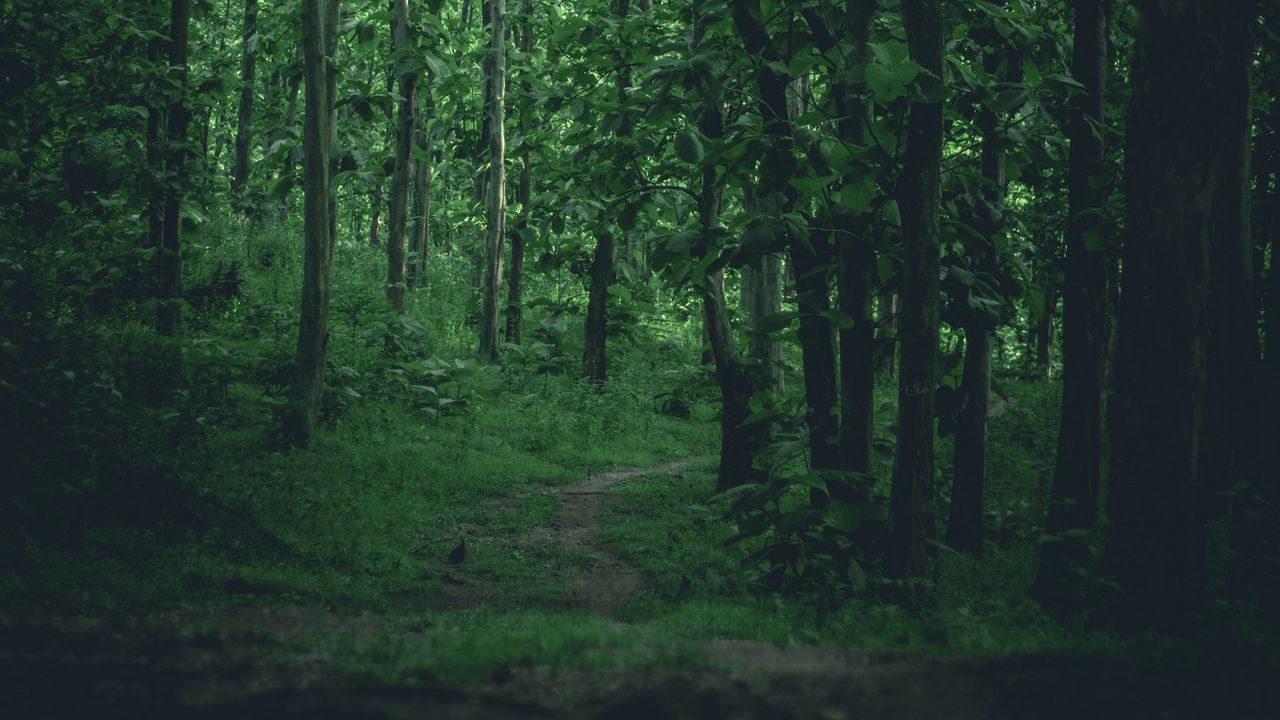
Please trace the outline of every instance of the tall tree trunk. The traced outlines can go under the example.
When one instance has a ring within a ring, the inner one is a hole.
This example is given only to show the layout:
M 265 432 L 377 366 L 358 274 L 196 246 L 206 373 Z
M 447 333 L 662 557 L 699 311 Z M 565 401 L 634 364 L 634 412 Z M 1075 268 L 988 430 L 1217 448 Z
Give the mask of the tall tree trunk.
M 148 224 L 147 247 L 160 251 L 162 246 L 165 194 L 165 157 L 164 146 L 166 133 L 165 120 L 165 108 L 157 101 L 151 101 L 148 108 L 146 139 L 147 165 L 150 172 L 147 214 Z M 154 2 L 150 8 L 155 13 L 156 36 L 150 39 L 147 46 L 148 62 L 154 67 L 158 67 L 164 54 L 165 43 L 161 29 L 160 2 Z M 157 290 L 161 286 L 157 281 Z
M 953 465 L 952 499 L 946 537 L 949 546 L 960 551 L 981 555 L 983 540 L 983 507 L 985 494 L 988 403 L 990 390 L 993 321 L 987 313 L 970 311 L 964 324 L 965 350 L 961 390 L 961 408 L 956 420 Z M 993 111 L 984 108 L 979 114 L 978 123 L 982 136 L 981 171 L 988 184 L 983 191 L 985 203 L 972 221 L 983 237 L 966 241 L 966 251 L 981 274 L 992 278 L 999 272 L 996 243 L 1001 227 L 992 210 L 1003 205 L 1006 181 L 1003 142 L 998 133 L 998 118 Z M 1003 53 L 991 52 L 984 57 L 985 71 L 992 77 L 998 77 Z M 997 35 L 988 39 L 997 48 L 1004 41 Z
M 408 10 L 408 0 L 392 0 L 393 17 L 392 24 L 392 45 L 395 56 L 400 98 L 397 126 L 393 176 L 390 191 L 390 219 L 387 242 L 388 269 L 386 295 L 394 310 L 401 315 L 405 312 L 406 268 L 406 242 L 408 225 L 409 185 L 415 122 L 417 111 L 417 74 L 405 60 L 413 47 Z
M 235 141 L 235 154 L 231 189 L 234 196 L 242 196 L 249 176 L 249 155 L 252 139 L 252 120 L 256 66 L 256 43 L 258 4 L 257 0 L 245 0 L 244 21 L 242 37 L 243 51 L 241 73 L 241 92 Z
M 1058 299 L 1058 291 L 1056 285 L 1052 283 L 1044 283 L 1043 287 L 1044 297 L 1044 312 L 1039 318 L 1033 331 L 1034 349 L 1036 363 L 1043 371 L 1046 378 L 1052 378 L 1051 356 L 1052 350 L 1053 324 L 1057 309 Z
M 720 426 L 721 432 L 720 460 L 716 488 L 720 490 L 763 480 L 763 472 L 753 467 L 753 454 L 764 442 L 768 429 L 765 423 L 744 423 L 751 413 L 750 402 L 755 390 L 751 375 L 739 356 L 727 315 L 723 286 L 708 275 L 701 287 L 704 321 L 703 325 L 716 369 L 716 378 L 722 394 Z M 705 162 L 701 172 L 701 191 L 699 197 L 699 218 L 702 231 L 709 232 L 717 226 L 723 199 L 723 187 L 717 183 L 716 168 Z M 723 138 L 723 121 L 721 101 L 719 97 L 704 97 L 698 127 L 703 136 L 714 141 Z M 711 19 L 703 3 L 694 0 L 695 42 L 701 44 Z
M 781 312 L 781 259 L 776 255 L 770 254 L 763 257 L 759 269 L 748 266 L 741 267 L 742 292 L 749 325 L 748 357 L 762 368 L 766 388 L 781 397 L 784 391 L 781 342 L 771 335 L 765 321 Z
M 302 80 L 302 74 L 300 73 L 292 76 L 289 80 L 289 90 L 286 108 L 284 124 L 286 136 L 291 134 L 296 123 L 297 107 L 297 100 Z M 291 188 L 296 166 L 296 153 L 292 151 L 286 154 L 281 177 L 289 178 L 288 183 Z M 279 203 L 279 217 L 282 221 L 286 219 L 288 214 L 288 192 L 281 195 Z M 300 42 L 297 46 L 297 52 L 301 58 L 302 48 Z
M 943 102 L 913 102 L 910 108 L 906 153 L 900 185 L 903 233 L 903 259 L 900 324 L 901 348 L 899 392 L 899 429 L 890 504 L 889 531 L 885 571 L 889 578 L 919 577 L 925 573 L 925 542 L 928 532 L 925 505 L 933 493 L 934 398 L 938 346 L 940 245 L 939 241 L 940 169 L 943 126 Z M 904 0 L 903 9 L 910 57 L 936 77 L 942 78 L 942 17 L 938 0 Z
M 584 377 L 597 384 L 604 384 L 607 374 L 606 363 L 608 285 L 612 279 L 617 256 L 617 240 L 613 230 L 602 232 L 597 241 L 590 272 L 590 286 L 584 332 L 585 341 L 583 371 Z M 619 138 L 631 135 L 631 119 L 625 108 L 626 100 L 626 88 L 631 85 L 631 71 L 625 60 L 624 41 L 619 30 L 618 61 L 620 68 L 617 84 L 618 101 L 623 120 L 616 134 Z M 629 15 L 629 0 L 616 0 L 615 12 L 623 21 Z
M 521 137 L 525 138 L 517 193 L 520 209 L 514 231 L 511 235 L 511 254 L 509 271 L 508 298 L 505 338 L 507 342 L 518 344 L 522 343 L 522 325 L 524 246 L 530 227 L 529 222 L 532 200 L 531 155 L 527 138 L 528 126 L 526 114 L 530 112 L 529 103 L 532 86 L 526 76 L 521 82 L 523 108 L 519 114 L 518 131 Z M 533 35 L 533 0 L 525 0 L 524 19 L 520 45 L 521 51 L 527 56 L 532 51 Z
M 410 285 L 417 286 L 423 281 L 430 252 L 429 243 L 431 214 L 432 164 L 433 149 L 427 123 L 429 116 L 433 114 L 434 106 L 429 87 L 426 92 L 421 93 L 426 99 L 425 105 L 420 105 L 415 124 L 416 145 L 421 152 L 414 162 L 413 193 L 413 223 L 410 235 Z
M 1106 263 L 1103 251 L 1105 226 L 1101 217 L 1105 202 L 1097 180 L 1103 176 L 1103 146 L 1095 128 L 1102 125 L 1107 0 L 1078 0 L 1072 66 L 1073 78 L 1085 88 L 1073 100 L 1073 111 L 1069 125 L 1069 204 L 1063 298 L 1063 402 L 1056 463 L 1045 534 L 1051 538 L 1040 547 L 1040 567 L 1030 594 L 1043 602 L 1062 602 L 1079 589 L 1079 572 L 1091 559 L 1086 534 L 1097 520 L 1101 464 L 1101 393 L 1108 338 L 1106 334 Z
M 898 341 L 898 312 L 899 297 L 897 293 L 881 292 L 876 298 L 876 327 L 878 331 L 875 360 L 877 372 L 887 372 L 892 376 Z
M 1247 171 L 1247 161 L 1233 135 L 1239 114 L 1247 112 L 1248 93 L 1236 89 L 1248 79 L 1253 3 L 1176 0 L 1152 0 L 1143 4 L 1139 17 L 1125 155 L 1128 200 L 1118 354 L 1116 361 L 1108 513 L 1110 521 L 1104 564 L 1121 590 L 1120 609 L 1139 624 L 1170 628 L 1187 619 L 1204 595 L 1205 579 L 1202 545 L 1204 519 L 1199 509 L 1204 428 L 1207 418 L 1210 258 L 1215 239 L 1215 206 L 1239 201 L 1222 195 L 1226 175 Z M 1203 82 L 1187 82 L 1190 73 Z
M 491 88 L 488 108 L 490 129 L 487 230 L 484 248 L 485 262 L 480 343 L 480 356 L 489 359 L 497 359 L 499 347 L 500 300 L 505 220 L 505 135 L 504 131 L 506 70 L 505 33 L 505 0 L 490 0 L 491 59 L 489 83 Z
M 299 446 L 308 444 L 313 436 L 324 385 L 326 352 L 328 341 L 330 270 L 333 247 L 332 225 L 330 215 L 333 206 L 330 184 L 330 160 L 333 137 L 332 97 L 330 93 L 332 72 L 326 68 L 326 58 L 330 56 L 331 38 L 336 29 L 337 0 L 302 0 L 302 22 L 305 80 L 304 157 L 304 268 L 300 321 L 293 382 L 284 417 L 284 432 L 291 442 Z
M 167 128 L 165 205 L 158 265 L 161 302 L 157 311 L 157 331 L 164 336 L 177 333 L 181 319 L 179 300 L 182 294 L 181 214 L 186 185 L 187 131 L 190 115 L 185 105 L 188 94 L 188 72 L 187 63 L 189 16 L 188 0 L 173 0 L 171 5 L 169 58 L 171 75 L 175 86 L 181 88 L 168 108 Z
M 825 231 L 814 230 L 806 233 L 789 232 L 788 248 L 796 283 L 804 373 L 811 468 L 818 470 L 839 470 L 838 421 L 834 412 L 836 397 L 836 363 L 831 324 L 828 269 L 834 254 Z M 761 165 L 761 176 L 757 195 L 762 211 L 779 218 L 796 210 L 797 194 L 791 183 L 795 164 L 792 154 L 795 143 L 788 111 L 788 88 L 790 81 L 783 60 L 764 27 L 745 3 L 732 5 L 734 24 L 747 52 L 759 60 L 756 75 L 759 98 L 757 103 L 766 136 L 771 140 Z M 824 505 L 828 494 L 820 488 L 811 488 L 811 503 Z

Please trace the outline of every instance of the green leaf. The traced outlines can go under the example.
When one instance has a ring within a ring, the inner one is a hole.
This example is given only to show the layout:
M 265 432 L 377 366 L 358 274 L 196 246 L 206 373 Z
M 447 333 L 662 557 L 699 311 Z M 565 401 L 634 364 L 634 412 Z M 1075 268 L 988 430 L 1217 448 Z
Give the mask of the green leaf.
M 685 127 L 675 136 L 675 147 L 677 155 L 683 160 L 692 164 L 701 164 L 705 154 L 702 142 L 696 130 L 690 127 Z

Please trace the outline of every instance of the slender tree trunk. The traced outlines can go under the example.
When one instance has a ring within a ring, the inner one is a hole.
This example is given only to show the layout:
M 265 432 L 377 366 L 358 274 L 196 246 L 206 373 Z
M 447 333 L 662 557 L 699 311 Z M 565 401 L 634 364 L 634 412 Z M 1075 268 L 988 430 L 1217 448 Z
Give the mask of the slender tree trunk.
M 899 430 L 890 503 L 890 523 L 885 571 L 889 578 L 919 577 L 925 572 L 927 524 L 925 506 L 933 493 L 934 397 L 938 346 L 940 245 L 939 241 L 940 169 L 943 126 L 943 102 L 912 102 L 908 123 L 906 153 L 900 185 L 903 232 L 902 311 L 900 316 L 901 350 L 899 393 Z M 938 0 L 904 0 L 903 11 L 910 57 L 936 77 L 942 78 L 942 17 Z
M 875 357 L 876 371 L 889 373 L 891 377 L 894 369 L 894 360 L 897 353 L 898 337 L 898 295 L 894 293 L 882 292 L 877 296 L 876 305 L 876 326 L 878 333 L 876 344 L 877 349 Z
M 160 251 L 162 247 L 166 179 L 164 144 L 166 134 L 165 119 L 165 108 L 157 101 L 151 101 L 148 108 L 146 138 L 147 164 L 150 171 L 149 193 L 147 213 L 148 223 L 148 237 L 147 247 Z M 164 54 L 165 42 L 157 26 L 157 36 L 149 40 L 147 50 L 149 63 L 157 69 Z M 151 7 L 155 15 L 155 23 L 160 26 L 160 2 L 154 2 Z M 162 285 L 157 281 L 157 290 Z
M 505 134 L 504 130 L 506 70 L 505 33 L 505 0 L 490 0 L 491 56 L 489 120 L 490 128 L 487 232 L 484 248 L 485 263 L 480 344 L 480 355 L 487 359 L 497 359 L 499 350 L 500 304 L 505 217 Z
M 244 21 L 242 37 L 243 51 L 241 74 L 241 92 L 235 141 L 235 156 L 231 189 L 234 196 L 243 195 L 249 176 L 249 152 L 252 141 L 252 121 L 256 64 L 256 46 L 258 0 L 245 0 Z
M 522 321 L 524 248 L 526 237 L 530 231 L 529 221 L 532 201 L 531 151 L 526 139 L 522 157 L 522 162 L 518 185 L 518 200 L 520 207 L 515 229 L 511 236 L 511 253 L 508 288 L 508 302 L 505 337 L 507 342 L 518 344 L 522 343 Z M 532 49 L 533 37 L 533 0 L 526 0 L 524 11 L 525 15 L 520 45 L 522 52 L 527 56 Z M 527 78 L 521 81 L 523 108 L 519 116 L 518 131 L 522 138 L 527 138 L 528 128 L 526 115 L 529 111 L 528 105 L 533 86 Z
M 419 108 L 415 122 L 415 133 L 417 147 L 421 149 L 421 155 L 414 160 L 413 197 L 413 210 L 414 220 L 410 236 L 410 251 L 412 258 L 410 265 L 410 285 L 417 286 L 423 281 L 430 252 L 429 243 L 431 213 L 432 167 L 432 156 L 433 150 L 427 123 L 428 119 L 434 108 L 429 87 L 426 91 L 420 94 L 426 97 L 425 106 Z
M 1036 363 L 1043 371 L 1047 379 L 1052 377 L 1051 356 L 1052 350 L 1053 324 L 1056 314 L 1058 299 L 1058 289 L 1053 283 L 1045 283 L 1043 287 L 1044 297 L 1044 311 L 1033 330 L 1034 348 Z
M 394 310 L 401 315 L 405 312 L 406 269 L 406 241 L 408 225 L 409 185 L 416 111 L 418 103 L 417 92 L 417 73 L 411 70 L 404 59 L 413 46 L 408 10 L 408 0 L 392 0 L 393 17 L 392 24 L 392 44 L 397 60 L 396 74 L 398 78 L 400 101 L 397 123 L 394 168 L 391 186 L 389 236 L 387 240 L 388 269 L 386 295 Z
M 303 76 L 300 72 L 289 79 L 289 91 L 285 116 L 285 132 L 291 134 L 296 124 L 297 108 L 297 101 Z M 286 155 L 282 172 L 282 177 L 291 178 L 295 175 L 296 161 L 295 153 L 291 151 Z M 279 216 L 282 221 L 286 219 L 288 214 L 288 192 L 280 196 Z M 300 57 L 303 50 L 300 43 L 297 47 Z M 287 181 L 292 185 L 292 180 Z
M 372 248 L 381 248 L 380 232 L 381 226 L 381 212 L 384 204 L 383 199 L 383 185 L 380 179 L 372 192 L 370 199 L 370 204 L 369 243 Z
M 965 350 L 961 391 L 961 408 L 957 417 L 954 446 L 952 499 L 946 537 L 949 546 L 960 551 L 981 555 L 983 543 L 983 507 L 985 494 L 988 403 L 990 390 L 993 320 L 987 313 L 970 311 L 964 324 Z M 973 224 L 984 237 L 966 240 L 966 252 L 982 276 L 993 277 L 999 272 L 996 244 L 1001 225 L 991 210 L 1003 206 L 1006 181 L 1003 142 L 998 133 L 998 119 L 995 112 L 985 109 L 979 113 L 978 123 L 982 136 L 981 172 L 988 183 L 983 192 L 985 203 L 973 219 Z M 989 52 L 984 58 L 985 69 L 989 76 L 999 78 L 1003 52 Z M 1004 42 L 992 29 L 989 42 L 998 48 Z
M 1125 152 L 1127 208 L 1119 345 L 1116 362 L 1108 513 L 1110 522 L 1104 562 L 1121 591 L 1120 608 L 1135 623 L 1171 629 L 1187 619 L 1203 597 L 1205 585 L 1201 499 L 1203 437 L 1208 411 L 1210 257 L 1215 240 L 1215 206 L 1238 203 L 1238 198 L 1222 196 L 1224 178 L 1248 169 L 1232 130 L 1249 97 L 1237 87 L 1248 78 L 1254 3 L 1175 0 L 1154 0 L 1143 4 L 1139 17 Z M 1207 80 L 1188 84 L 1190 71 Z
M 187 0 L 173 0 L 171 10 L 169 58 L 171 75 L 175 85 L 181 89 L 169 106 L 167 124 L 166 172 L 168 183 L 165 190 L 165 205 L 159 258 L 160 304 L 157 311 L 157 331 L 163 335 L 173 335 L 178 331 L 181 319 L 179 300 L 182 294 L 181 215 L 186 186 L 187 131 L 190 115 L 185 105 L 188 94 L 188 71 L 187 66 L 189 7 Z
M 330 161 L 333 137 L 332 98 L 330 94 L 332 71 L 326 68 L 338 11 L 338 0 L 302 0 L 302 23 L 305 75 L 304 158 L 304 269 L 300 321 L 293 382 L 284 418 L 284 433 L 294 445 L 307 445 L 313 436 L 324 384 L 326 352 L 328 341 L 330 270 L 333 247 L 330 212 L 333 207 L 330 184 Z
M 755 390 L 751 375 L 740 358 L 728 320 L 722 283 L 716 283 L 709 276 L 700 290 L 702 294 L 704 321 L 703 325 L 716 369 L 716 378 L 721 391 L 721 436 L 720 461 L 717 478 L 717 490 L 725 490 L 742 484 L 763 481 L 763 473 L 753 466 L 753 453 L 764 444 L 768 429 L 765 423 L 744 424 L 751 412 L 750 402 Z M 701 228 L 706 233 L 717 226 L 723 199 L 723 187 L 717 184 L 717 174 L 714 167 L 705 162 L 701 172 L 701 191 L 699 197 L 699 216 Z M 702 135 L 714 141 L 723 138 L 723 120 L 720 97 L 704 97 L 698 127 Z M 711 18 L 702 2 L 695 2 L 695 42 L 701 44 Z
M 875 220 L 865 215 L 842 212 L 837 215 L 838 225 L 845 230 L 837 239 L 837 281 L 839 309 L 851 322 L 839 331 L 840 359 L 840 394 L 839 459 L 842 470 L 866 475 L 870 473 L 873 438 L 875 321 L 872 312 L 872 299 L 876 266 L 871 230 Z M 846 2 L 843 28 L 844 42 L 850 49 L 846 52 L 845 71 L 865 65 L 869 54 L 868 42 L 877 4 L 872 0 L 851 0 Z M 859 89 L 838 75 L 833 78 L 833 92 L 839 118 L 836 129 L 842 142 L 849 146 L 864 145 L 864 110 Z M 824 48 L 831 47 L 833 39 L 823 29 L 816 10 L 806 10 L 805 15 Z M 859 483 L 863 488 L 842 499 L 868 500 L 869 483 Z
M 606 231 L 598 238 L 590 273 L 590 287 L 584 331 L 585 343 L 583 372 L 585 377 L 597 384 L 603 384 L 607 378 L 606 360 L 608 286 L 613 276 L 617 255 L 617 240 L 613 231 Z M 625 88 L 631 85 L 631 70 L 625 63 L 625 51 L 618 49 L 618 62 L 622 68 L 619 73 L 617 90 L 623 121 L 616 134 L 621 138 L 631 135 L 631 123 L 629 115 L 625 110 L 626 98 Z M 624 20 L 629 15 L 629 0 L 616 0 L 615 13 Z M 619 49 L 623 41 L 619 35 Z

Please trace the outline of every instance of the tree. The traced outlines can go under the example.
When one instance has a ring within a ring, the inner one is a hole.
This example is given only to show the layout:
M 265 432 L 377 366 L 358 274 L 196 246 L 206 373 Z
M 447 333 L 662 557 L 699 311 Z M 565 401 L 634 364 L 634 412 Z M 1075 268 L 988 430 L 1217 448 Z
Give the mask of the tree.
M 1107 0 L 1081 0 L 1075 3 L 1075 28 L 1071 73 L 1083 89 L 1074 97 L 1067 131 L 1070 141 L 1065 275 L 1063 285 L 1063 406 L 1049 512 L 1045 532 L 1051 539 L 1041 546 L 1039 571 L 1031 593 L 1040 600 L 1060 600 L 1078 586 L 1078 572 L 1090 560 L 1086 534 L 1096 522 L 1100 483 L 1102 382 L 1108 342 L 1106 323 L 1106 265 L 1103 215 L 1105 199 L 1099 179 L 1104 171 L 1101 133 L 1106 60 Z
M 489 0 L 491 37 L 488 84 L 490 88 L 488 110 L 489 136 L 489 160 L 487 224 L 484 246 L 484 270 L 480 343 L 480 355 L 488 360 L 498 358 L 500 309 L 499 302 L 501 286 L 505 217 L 505 134 L 504 130 L 506 73 L 505 30 L 505 0 Z
M 980 291 L 976 283 L 965 287 L 961 314 L 965 342 L 959 408 L 955 423 L 952 499 L 946 534 L 947 545 L 960 551 L 981 554 L 983 546 L 983 521 L 987 468 L 987 425 L 991 375 L 992 335 L 997 319 L 989 310 L 977 308 L 971 297 Z M 981 186 L 969 222 L 976 232 L 966 236 L 963 242 L 967 262 L 977 275 L 995 287 L 1000 270 L 996 249 L 1001 227 L 999 219 L 1006 186 L 1004 140 L 999 133 L 997 111 L 985 105 L 979 109 L 976 124 L 981 136 Z M 984 71 L 991 80 L 1000 81 L 1001 69 L 1006 64 L 1003 40 L 995 29 L 981 28 L 977 34 L 983 46 L 992 48 L 983 55 Z
M 188 97 L 188 50 L 189 6 L 187 0 L 174 0 L 171 4 L 169 57 L 170 78 L 176 90 L 168 109 L 165 157 L 166 183 L 164 193 L 164 208 L 160 247 L 158 255 L 159 293 L 160 302 L 157 312 L 157 331 L 163 335 L 176 335 L 181 319 L 180 301 L 182 290 L 182 259 L 181 236 L 182 205 L 186 183 L 187 131 L 190 115 L 186 105 Z
M 250 170 L 249 152 L 252 141 L 252 125 L 258 37 L 257 39 L 258 0 L 245 0 L 243 32 L 243 51 L 241 71 L 241 91 L 237 121 L 232 183 L 231 189 L 234 196 L 244 193 Z
M 417 94 L 417 75 L 410 55 L 413 48 L 408 10 L 408 0 L 392 0 L 392 43 L 400 100 L 397 122 L 393 177 L 390 190 L 390 218 L 387 242 L 388 269 L 386 290 L 388 299 L 396 313 L 405 313 L 406 265 L 406 240 L 408 221 L 410 172 L 418 101 Z
M 906 152 L 899 188 L 903 233 L 903 262 L 899 331 L 901 339 L 898 437 L 891 493 L 889 531 L 885 571 L 890 578 L 918 577 L 925 572 L 926 504 L 933 491 L 934 399 L 938 345 L 939 304 L 938 300 L 940 173 L 944 106 L 936 87 L 922 89 L 922 96 L 912 100 L 908 122 Z M 903 11 L 910 57 L 937 80 L 943 78 L 942 19 L 939 0 L 904 0 Z
M 522 316 L 524 261 L 524 252 L 526 237 L 530 232 L 530 219 L 532 199 L 532 152 L 529 140 L 529 127 L 527 117 L 531 111 L 529 100 L 532 90 L 532 83 L 526 78 L 520 82 L 524 102 L 519 115 L 518 130 L 523 146 L 517 192 L 517 198 L 520 208 L 510 240 L 511 254 L 509 269 L 507 314 L 505 336 L 507 342 L 518 344 L 522 343 Z M 521 51 L 527 58 L 533 47 L 533 0 L 526 0 L 520 47 Z
M 324 385 L 326 352 L 329 336 L 329 297 L 334 228 L 331 218 L 333 207 L 330 184 L 330 162 L 334 133 L 333 101 L 330 92 L 337 81 L 325 58 L 330 57 L 337 23 L 338 0 L 303 0 L 301 8 L 303 37 L 305 86 L 304 147 L 304 261 L 301 312 L 293 380 L 284 418 L 284 433 L 294 445 L 307 445 L 313 436 Z
M 596 384 L 604 383 L 607 377 L 606 358 L 608 288 L 614 272 L 617 253 L 617 241 L 614 230 L 610 228 L 599 233 L 589 272 L 590 285 L 584 331 L 583 375 Z M 618 100 L 623 119 L 616 132 L 617 137 L 626 137 L 630 135 L 630 120 L 625 111 L 626 89 L 631 85 L 631 72 L 626 63 L 625 52 L 625 42 L 620 29 L 617 50 L 619 69 L 617 83 Z M 615 14 L 625 21 L 630 11 L 630 0 L 616 0 Z
M 1125 184 L 1128 201 L 1117 355 L 1115 362 L 1108 503 L 1109 526 L 1103 566 L 1120 587 L 1120 611 L 1138 623 L 1170 628 L 1183 621 L 1202 600 L 1205 587 L 1203 540 L 1205 524 L 1200 503 L 1208 369 L 1210 260 L 1215 239 L 1215 205 L 1239 201 L 1223 190 L 1226 177 L 1247 171 L 1245 149 L 1232 134 L 1239 114 L 1247 112 L 1248 93 L 1237 90 L 1242 79 L 1247 82 L 1252 47 L 1248 41 L 1254 6 L 1252 2 L 1213 3 L 1202 0 L 1150 0 L 1140 8 L 1126 137 Z M 1204 82 L 1187 82 L 1194 75 Z

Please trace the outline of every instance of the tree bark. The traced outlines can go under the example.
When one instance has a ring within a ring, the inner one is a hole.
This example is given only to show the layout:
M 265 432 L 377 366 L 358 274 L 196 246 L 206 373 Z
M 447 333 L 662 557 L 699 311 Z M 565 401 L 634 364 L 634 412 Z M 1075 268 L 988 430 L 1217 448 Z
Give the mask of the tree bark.
M 175 96 L 168 109 L 167 127 L 165 204 L 158 264 L 159 274 L 160 301 L 157 311 L 157 331 L 162 335 L 177 334 L 181 320 L 180 299 L 182 294 L 181 213 L 186 186 L 187 130 L 190 114 L 184 105 L 189 94 L 187 61 L 188 49 L 189 5 L 187 0 L 172 0 L 170 22 L 169 71 L 175 85 L 182 89 Z
M 829 313 L 830 307 L 828 267 L 834 256 L 826 231 L 813 230 L 801 236 L 793 229 L 788 229 L 788 249 L 795 276 L 805 382 L 806 416 L 809 433 L 810 467 L 815 470 L 838 470 L 840 466 L 838 418 L 833 414 L 836 398 L 836 360 Z M 764 27 L 745 3 L 732 5 L 734 24 L 747 52 L 759 59 L 755 82 L 759 91 L 758 107 L 769 146 L 761 165 L 761 175 L 756 199 L 763 211 L 779 218 L 796 210 L 797 193 L 790 183 L 795 173 L 794 140 L 788 112 L 787 91 L 790 80 L 781 57 Z M 827 502 L 828 493 L 816 487 L 811 489 L 811 502 L 819 507 Z
M 1224 177 L 1248 169 L 1231 129 L 1249 96 L 1235 89 L 1243 79 L 1247 82 L 1254 3 L 1153 0 L 1143 4 L 1139 17 L 1126 142 L 1126 188 L 1128 200 L 1118 352 L 1116 360 L 1108 513 L 1110 522 L 1104 563 L 1120 590 L 1119 610 L 1136 624 L 1171 628 L 1186 620 L 1203 597 L 1206 579 L 1201 549 L 1205 522 L 1199 506 L 1204 428 L 1207 419 L 1210 259 L 1215 233 L 1215 205 L 1237 199 L 1221 196 Z
M 484 248 L 485 264 L 483 287 L 480 347 L 480 355 L 489 360 L 497 359 L 499 347 L 500 300 L 505 220 L 505 136 L 504 132 L 506 71 L 505 32 L 505 0 L 490 0 L 491 51 L 489 113 L 489 162 L 487 229 Z
M 522 343 L 522 323 L 524 244 L 530 229 L 529 222 L 532 200 L 531 153 L 528 140 L 527 107 L 532 89 L 532 83 L 526 78 L 521 81 L 523 100 L 526 106 L 519 115 L 518 131 L 524 143 L 521 168 L 518 184 L 518 201 L 521 207 L 517 217 L 515 229 L 511 236 L 511 253 L 508 286 L 508 303 L 505 336 L 507 342 L 518 344 Z M 525 56 L 532 50 L 533 36 L 533 4 L 530 0 L 525 3 L 523 26 L 520 47 Z
M 1101 218 L 1106 200 L 1098 186 L 1104 170 L 1101 131 L 1105 79 L 1106 0 L 1077 0 L 1073 51 L 1072 74 L 1085 89 L 1073 99 L 1073 111 L 1069 125 L 1068 219 L 1063 297 L 1063 401 L 1055 470 L 1045 534 L 1052 539 L 1041 545 L 1039 572 L 1030 594 L 1042 602 L 1062 603 L 1079 587 L 1079 573 L 1091 559 L 1086 534 L 1096 524 L 1100 485 L 1102 384 L 1108 339 L 1106 331 L 1106 260 L 1103 252 L 1104 228 Z
M 608 287 L 613 275 L 617 256 L 617 241 L 613 231 L 605 231 L 597 241 L 590 272 L 590 286 L 584 332 L 585 343 L 583 372 L 586 378 L 597 384 L 603 384 L 607 378 L 606 359 Z M 625 110 L 626 98 L 626 88 L 631 85 L 631 71 L 626 61 L 621 34 L 619 40 L 618 62 L 620 67 L 617 84 L 618 101 L 623 120 L 616 134 L 621 138 L 631 135 L 630 117 Z M 624 21 L 629 13 L 629 0 L 616 0 L 615 13 Z
M 410 233 L 410 252 L 409 285 L 416 286 L 423 282 L 430 250 L 429 243 L 431 217 L 432 161 L 433 150 L 427 122 L 434 108 L 429 87 L 425 92 L 419 93 L 427 98 L 425 104 L 419 106 L 414 123 L 415 144 L 421 151 L 421 157 L 415 157 L 413 165 L 413 221 Z
M 302 0 L 302 21 L 305 77 L 304 158 L 304 269 L 300 321 L 293 382 L 284 417 L 284 434 L 295 445 L 306 446 L 314 434 L 325 377 L 325 360 L 328 338 L 330 272 L 333 244 L 331 217 L 330 161 L 333 137 L 332 97 L 329 92 L 333 75 L 326 62 L 338 10 L 338 0 Z
M 781 259 L 774 254 L 764 255 L 759 268 L 747 266 L 740 268 L 742 291 L 749 326 L 748 357 L 762 368 L 766 388 L 781 397 L 785 391 L 782 370 L 782 344 L 764 329 L 765 320 L 781 312 Z
M 889 578 L 921 577 L 925 572 L 927 523 L 925 505 L 933 493 L 934 400 L 939 320 L 939 235 L 940 171 L 943 125 L 943 102 L 913 102 L 910 108 L 905 161 L 899 187 L 903 230 L 903 261 L 900 320 L 901 349 L 899 395 L 899 430 L 890 503 L 889 531 L 885 571 Z M 942 78 L 942 17 L 938 0 L 904 0 L 903 11 L 910 57 L 938 78 Z
M 254 39 L 257 33 L 258 0 L 245 0 L 244 21 L 242 37 L 243 51 L 241 73 L 241 91 L 237 122 L 237 130 L 235 140 L 235 153 L 231 191 L 236 198 L 243 194 L 249 177 L 249 153 L 252 141 L 252 121 L 256 67 L 256 51 L 254 47 Z
M 392 0 L 393 17 L 391 25 L 400 99 L 397 121 L 394 168 L 390 191 L 390 218 L 387 242 L 388 267 L 386 292 L 389 302 L 398 314 L 404 314 L 406 282 L 406 246 L 408 222 L 410 172 L 418 101 L 417 94 L 417 73 L 409 69 L 406 57 L 413 47 L 408 10 L 408 0 Z
M 985 494 L 988 405 L 990 390 L 992 338 L 994 322 L 987 312 L 974 311 L 970 306 L 964 325 L 965 349 L 961 391 L 961 407 L 956 419 L 953 465 L 952 499 L 946 537 L 949 547 L 980 556 L 983 548 L 983 507 Z M 982 142 L 981 161 L 982 175 L 987 182 L 982 191 L 983 206 L 977 209 L 971 223 L 982 235 L 978 238 L 970 237 L 964 241 L 966 253 L 973 265 L 983 277 L 994 277 L 1000 272 L 995 243 L 1002 229 L 995 210 L 1003 206 L 1006 182 L 1003 140 L 998 133 L 998 117 L 993 110 L 981 108 L 977 120 Z M 999 79 L 1004 51 L 986 53 L 983 62 L 988 76 Z M 1004 40 L 992 29 L 984 29 L 990 36 L 982 39 L 999 49 Z

